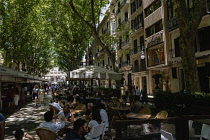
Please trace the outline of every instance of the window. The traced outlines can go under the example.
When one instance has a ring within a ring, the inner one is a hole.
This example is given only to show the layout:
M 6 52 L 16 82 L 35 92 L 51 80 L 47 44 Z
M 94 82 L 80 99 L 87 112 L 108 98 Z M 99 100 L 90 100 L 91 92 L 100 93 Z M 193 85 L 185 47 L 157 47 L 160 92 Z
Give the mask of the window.
M 144 48 L 144 36 L 141 36 L 140 39 L 140 49 L 143 50 Z
M 157 22 L 151 26 L 146 29 L 146 37 L 148 37 L 162 30 L 163 30 L 162 20 L 161 20 Z
M 180 52 L 179 39 L 179 37 L 178 37 L 174 39 L 174 43 L 175 53 L 175 57 L 179 57 L 181 54 L 180 55 L 181 50 Z
M 207 0 L 206 8 L 206 12 L 209 13 L 210 13 L 210 0 Z
M 162 44 L 161 46 L 153 47 L 148 48 L 148 66 L 153 66 L 163 64 L 165 63 L 164 48 L 164 47 Z
M 210 42 L 209 38 L 210 34 L 210 26 L 204 28 L 200 30 L 199 29 L 198 35 L 199 33 L 199 43 L 200 47 L 198 51 L 203 51 L 210 50 Z
M 177 78 L 177 68 L 175 67 L 173 68 L 172 69 L 172 77 L 173 79 Z
M 115 34 L 116 26 L 115 21 L 113 21 L 112 24 L 112 30 L 111 28 L 113 34 L 114 32 Z
M 134 43 L 134 54 L 136 54 L 138 50 L 137 47 L 137 40 L 138 39 L 134 40 L 133 45 Z
M 161 7 L 161 0 L 157 0 L 150 5 L 150 6 L 145 9 L 145 17 L 147 17 L 148 16 L 160 7 Z

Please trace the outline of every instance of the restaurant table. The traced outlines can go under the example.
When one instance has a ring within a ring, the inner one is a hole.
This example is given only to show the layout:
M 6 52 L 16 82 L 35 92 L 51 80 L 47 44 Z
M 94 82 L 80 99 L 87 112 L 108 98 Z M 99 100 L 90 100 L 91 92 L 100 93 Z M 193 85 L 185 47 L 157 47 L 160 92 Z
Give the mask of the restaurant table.
M 84 112 L 84 110 L 82 110 L 70 109 L 71 114 L 80 114 Z
M 125 116 L 128 118 L 141 119 L 147 119 L 152 115 L 145 114 L 131 113 L 130 113 Z
M 111 107 L 112 109 L 120 111 L 126 111 L 130 110 L 130 107 Z

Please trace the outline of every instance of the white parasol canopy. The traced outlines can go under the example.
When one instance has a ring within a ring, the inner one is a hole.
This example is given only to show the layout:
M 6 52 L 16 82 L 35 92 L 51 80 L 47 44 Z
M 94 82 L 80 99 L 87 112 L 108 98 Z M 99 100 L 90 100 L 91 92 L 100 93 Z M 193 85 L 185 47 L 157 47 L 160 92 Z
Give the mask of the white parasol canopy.
M 122 79 L 122 75 L 121 73 L 117 73 L 113 71 L 111 71 L 105 68 L 103 68 L 96 66 L 90 65 L 92 66 L 88 66 L 77 69 L 70 72 L 70 79 L 74 79 L 75 77 L 75 79 L 79 78 L 83 79 L 87 78 L 91 78 L 105 80 L 120 80 Z

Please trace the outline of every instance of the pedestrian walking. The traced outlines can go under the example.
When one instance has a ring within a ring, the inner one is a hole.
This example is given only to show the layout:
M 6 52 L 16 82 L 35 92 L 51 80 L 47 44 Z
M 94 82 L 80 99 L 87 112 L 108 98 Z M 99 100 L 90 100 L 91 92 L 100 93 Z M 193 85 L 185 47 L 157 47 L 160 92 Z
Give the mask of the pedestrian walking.
M 32 90 L 32 93 L 35 104 L 35 106 L 37 106 L 37 102 L 39 89 L 37 85 L 36 84 Z
M 147 91 L 147 87 L 148 86 L 144 85 L 142 91 L 141 89 L 142 99 L 142 103 L 146 102 L 147 105 L 148 102 L 148 98 Z
M 140 90 L 138 86 L 136 86 L 135 93 L 135 94 L 141 98 L 141 94 Z
M 44 99 L 45 91 L 43 87 L 44 86 L 40 86 L 39 93 L 39 100 L 41 105 L 45 104 L 44 103 Z

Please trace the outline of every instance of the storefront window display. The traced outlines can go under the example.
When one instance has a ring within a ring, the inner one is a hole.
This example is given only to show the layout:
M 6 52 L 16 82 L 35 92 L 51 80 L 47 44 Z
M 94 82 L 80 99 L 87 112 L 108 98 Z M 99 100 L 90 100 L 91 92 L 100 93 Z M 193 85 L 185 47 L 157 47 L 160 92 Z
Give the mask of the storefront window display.
M 160 46 L 148 48 L 148 66 L 153 66 L 163 64 L 165 63 L 164 48 L 164 46 L 162 45 Z

